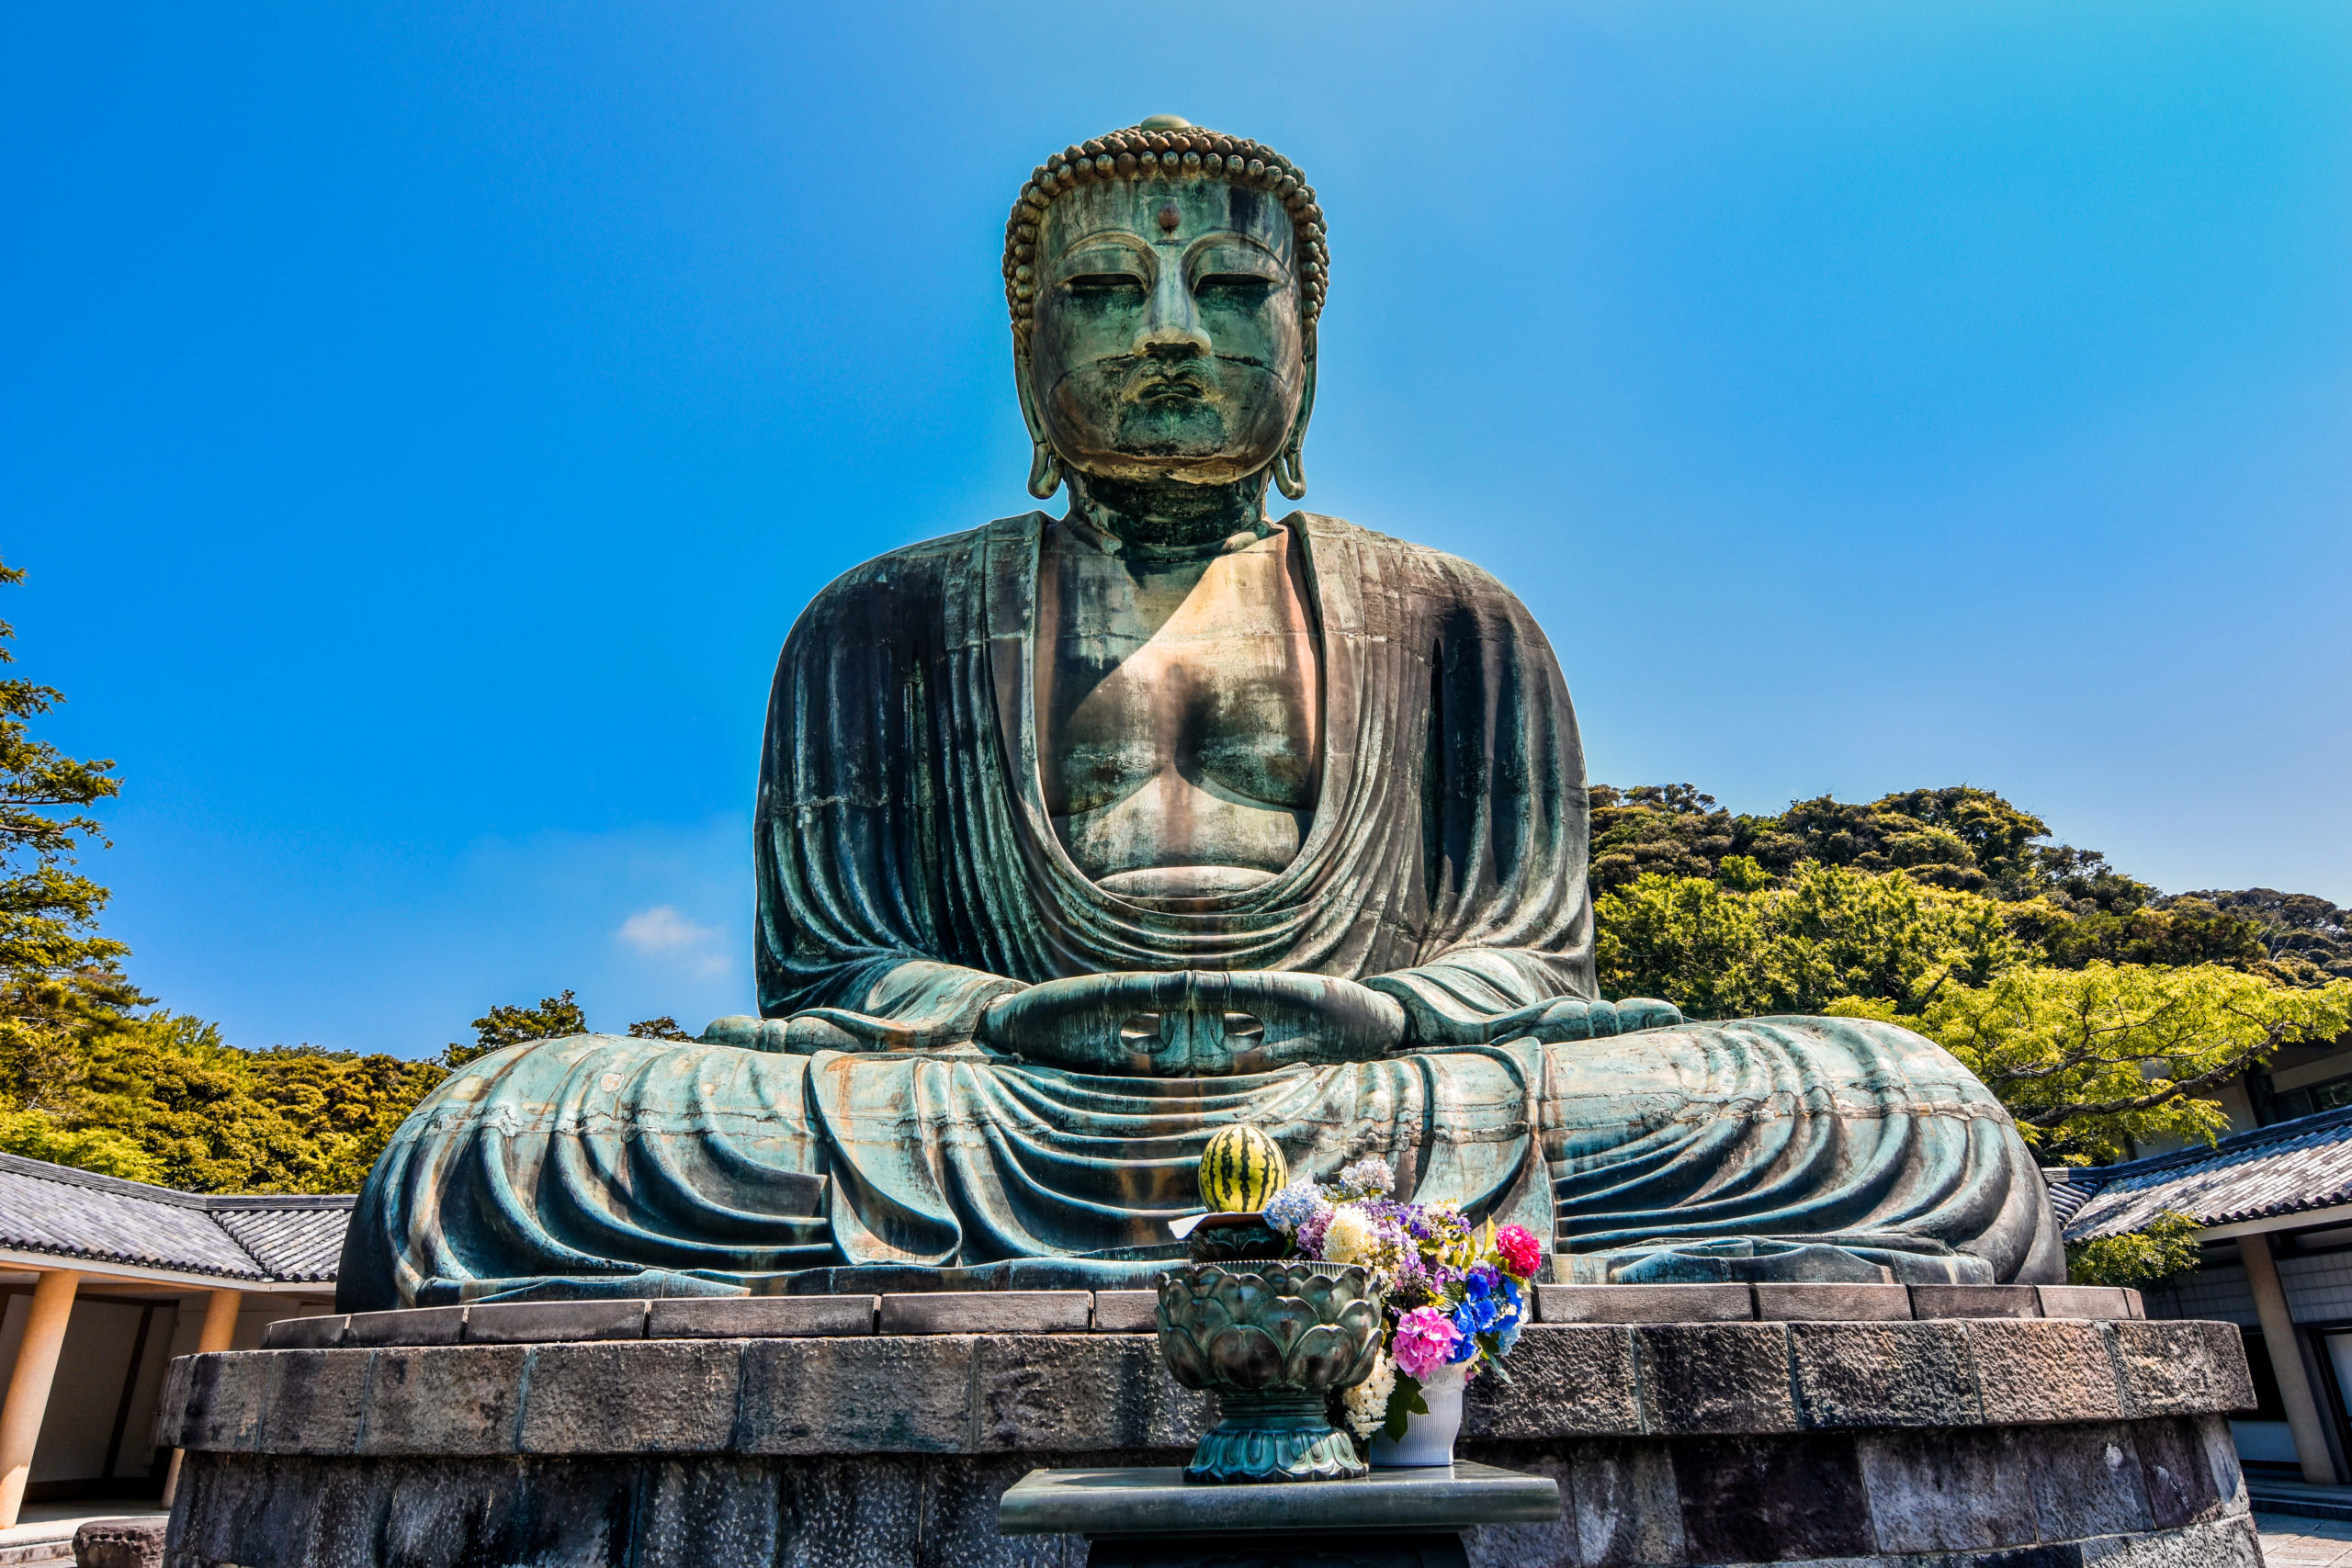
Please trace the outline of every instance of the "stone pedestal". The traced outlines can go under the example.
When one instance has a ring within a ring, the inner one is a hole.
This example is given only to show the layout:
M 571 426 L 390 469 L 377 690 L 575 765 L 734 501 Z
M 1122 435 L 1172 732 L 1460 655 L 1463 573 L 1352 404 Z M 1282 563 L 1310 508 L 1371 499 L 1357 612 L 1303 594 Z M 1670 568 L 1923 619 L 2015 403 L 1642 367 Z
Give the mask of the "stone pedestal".
M 156 1440 L 188 1450 L 165 1557 L 171 1568 L 451 1568 L 477 1562 L 699 1568 L 742 1564 L 1080 1564 L 1081 1538 L 999 1534 L 999 1497 L 1035 1468 L 1181 1465 L 1209 1416 L 1206 1402 L 1167 1379 L 1135 1293 L 998 1292 L 892 1306 L 890 1298 L 819 1299 L 808 1307 L 730 1301 L 530 1303 L 280 1324 L 272 1348 L 175 1360 Z M 2225 1415 L 2253 1403 L 2238 1330 L 2231 1325 L 2137 1321 L 2128 1293 L 1917 1287 L 1544 1287 L 1503 1385 L 1473 1383 L 1460 1457 L 1554 1479 L 1566 1506 L 1560 1520 L 1466 1531 L 1469 1561 L 1521 1568 L 1793 1562 L 1991 1568 L 2259 1563 Z
M 1385 1469 L 1347 1480 L 1222 1484 L 1190 1483 L 1178 1467 L 1033 1471 L 1003 1494 L 997 1520 L 1001 1535 L 1079 1534 L 1089 1542 L 1088 1568 L 1466 1568 L 1464 1530 L 1500 1523 L 1550 1524 L 1563 1516 L 1558 1484 L 1551 1480 L 1465 1461 L 1448 1468 Z

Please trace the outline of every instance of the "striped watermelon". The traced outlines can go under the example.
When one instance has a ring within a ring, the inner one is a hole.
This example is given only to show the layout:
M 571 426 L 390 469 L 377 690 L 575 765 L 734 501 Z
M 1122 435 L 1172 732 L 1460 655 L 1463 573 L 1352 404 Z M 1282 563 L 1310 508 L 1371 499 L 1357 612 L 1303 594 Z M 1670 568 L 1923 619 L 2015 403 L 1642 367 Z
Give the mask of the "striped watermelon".
M 1204 1203 L 1213 1212 L 1252 1213 L 1261 1210 L 1268 1200 L 1287 1182 L 1287 1165 L 1281 1149 L 1269 1135 L 1250 1124 L 1238 1124 L 1220 1130 L 1209 1141 L 1199 1165 L 1199 1187 Z

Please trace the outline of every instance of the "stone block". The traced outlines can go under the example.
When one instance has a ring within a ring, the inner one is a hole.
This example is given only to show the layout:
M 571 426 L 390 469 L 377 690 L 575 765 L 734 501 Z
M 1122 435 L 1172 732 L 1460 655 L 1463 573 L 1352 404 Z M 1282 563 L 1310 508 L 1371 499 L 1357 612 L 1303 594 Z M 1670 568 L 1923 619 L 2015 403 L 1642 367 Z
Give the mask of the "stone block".
M 755 1340 L 745 1345 L 736 1447 L 741 1452 L 815 1455 L 854 1453 L 946 1453 L 967 1451 L 973 1441 L 973 1361 L 977 1341 L 971 1335 L 854 1338 Z
M 737 1564 L 766 1564 L 775 1562 L 779 1525 L 779 1476 L 775 1466 L 748 1461 L 683 1462 L 663 1460 L 645 1467 L 637 1568 L 722 1568 Z
M 1634 1329 L 1645 1432 L 1651 1435 L 1794 1432 L 1800 1425 L 1791 1389 L 1789 1331 L 1783 1325 L 1648 1325 Z
M 2033 1544 L 2040 1532 L 2022 1455 L 1996 1431 L 1962 1429 L 1934 1432 L 1872 1433 L 1857 1439 L 1862 1474 L 1878 1549 L 1888 1553 L 1954 1551 Z
M 2177 1320 L 2101 1323 L 2123 1391 L 2127 1415 L 2133 1417 L 2245 1411 L 2254 1407 L 2254 1396 L 2241 1331 L 2231 1324 Z
M 1460 1533 L 1469 1568 L 1527 1568 L 1531 1564 L 1579 1564 L 1577 1518 L 1572 1506 L 1574 1464 L 1566 1450 L 1548 1448 L 1518 1457 L 1507 1468 L 1552 1480 L 1562 1502 L 1562 1517 L 1550 1522 L 1475 1527 Z M 1457 1447 L 1457 1457 L 1471 1457 Z
M 1909 1321 L 1913 1315 L 1908 1290 L 1900 1284 L 1771 1282 L 1759 1282 L 1754 1285 L 1758 1318 L 1769 1321 Z
M 739 1341 L 670 1341 L 638 1344 L 555 1344 L 533 1350 L 520 1428 L 522 1451 L 542 1454 L 718 1452 L 728 1449 L 735 1432 L 742 1350 Z
M 270 1359 L 261 1445 L 271 1453 L 344 1454 L 356 1451 L 361 1428 L 373 1351 L 356 1349 L 292 1349 L 266 1353 Z
M 364 1454 L 439 1456 L 512 1454 L 515 1450 L 526 1347 L 462 1346 L 444 1347 L 393 1347 L 376 1351 L 358 1450 Z
M 1004 1537 L 996 1529 L 997 1507 L 1003 1492 L 1034 1467 L 1034 1458 L 1026 1456 L 961 1464 L 925 1466 L 922 1472 L 923 1529 L 910 1568 L 1079 1568 L 1088 1561 L 1084 1539 L 1064 1535 Z M 1203 1488 L 1199 1491 L 1230 1491 L 1234 1488 Z
M 1182 1388 L 1164 1371 L 1156 1338 L 1134 1335 L 1089 1336 L 1079 1339 L 1056 1334 L 984 1337 L 977 1341 L 973 1382 L 978 1400 L 972 1447 L 980 1451 L 1057 1450 L 1080 1453 L 1103 1450 L 1188 1446 L 1214 1418 L 1208 1395 Z
M 2084 1542 L 2078 1561 L 2087 1568 L 2263 1568 L 2265 1558 L 2251 1520 L 2239 1518 L 2188 1527 L 2178 1531 L 2139 1537 L 2120 1537 Z M 2286 1568 L 2297 1560 L 2278 1556 L 2268 1559 L 2275 1568 Z
M 463 1337 L 468 1344 L 504 1345 L 644 1338 L 649 1303 L 640 1299 L 538 1301 L 469 1305 Z
M 2011 1435 L 2026 1465 L 2041 1537 L 2047 1540 L 2061 1541 L 2148 1530 L 2153 1525 L 2131 1432 L 2121 1426 L 2061 1426 Z
M 261 1348 L 266 1349 L 315 1349 L 333 1348 L 341 1344 L 349 1319 L 347 1314 L 330 1314 L 281 1319 L 265 1326 Z
M 845 1296 L 761 1296 L 656 1299 L 650 1303 L 646 1332 L 649 1338 L 720 1338 L 869 1335 L 875 1332 L 876 1298 L 867 1294 Z
M 259 1447 L 271 1370 L 270 1359 L 280 1352 L 209 1353 L 186 1359 L 192 1362 L 175 1446 L 192 1450 L 250 1450 Z
M 2135 1423 L 2131 1430 L 2152 1520 L 2159 1529 L 2171 1529 L 2225 1517 L 2233 1497 L 2216 1471 L 2198 1422 L 2183 1416 Z
M 1658 1324 L 1752 1321 L 1756 1314 L 1750 1287 L 1744 1283 L 1708 1284 L 1538 1284 L 1535 1289 L 1538 1322 L 1555 1324 L 1612 1323 L 1624 1324 Z
M 1672 1461 L 1688 1560 L 1706 1563 L 1863 1557 L 1872 1551 L 1870 1514 L 1853 1436 L 1839 1433 L 1777 1442 L 1738 1438 L 1693 1439 L 1672 1446 Z
M 78 1527 L 73 1537 L 72 1551 L 74 1568 L 161 1568 L 165 1543 L 166 1519 L 160 1517 L 94 1519 Z
M 2059 1285 L 2037 1286 L 2043 1317 L 2102 1320 L 2130 1319 L 2137 1315 L 2132 1309 L 2131 1292 L 2118 1287 Z
M 356 1347 L 453 1345 L 461 1342 L 468 1307 L 458 1305 L 350 1314 L 346 1321 L 345 1344 Z
M 817 1460 L 783 1467 L 778 1473 L 780 1501 L 777 1551 L 772 1558 L 742 1559 L 699 1568 L 732 1568 L 732 1562 L 830 1568 L 907 1568 L 917 1562 L 924 1533 L 922 1472 L 919 1463 L 906 1459 L 868 1456 L 851 1459 Z
M 1628 1568 L 1632 1565 L 1686 1562 L 1681 1515 L 1672 1461 L 1663 1446 L 1653 1443 L 1608 1441 L 1576 1444 L 1570 1450 L 1570 1482 L 1565 1500 L 1574 1518 L 1579 1555 L 1572 1560 L 1582 1568 Z
M 323 1466 L 312 1501 L 309 1553 L 305 1556 L 276 1551 L 246 1550 L 242 1559 L 232 1552 L 229 1560 L 271 1563 L 334 1564 L 337 1568 L 367 1568 L 379 1561 L 379 1544 L 384 1539 L 395 1477 L 410 1461 L 380 1460 Z
M 1912 1315 L 1921 1320 L 1955 1318 L 2017 1318 L 2041 1316 L 2038 1288 L 2028 1285 L 1915 1284 L 1908 1287 L 1912 1300 Z
M 1134 1332 L 1156 1334 L 1157 1292 L 1142 1290 L 1119 1290 L 1094 1292 L 1093 1329 L 1098 1332 Z
M 164 1383 L 159 1392 L 153 1431 L 153 1445 L 160 1448 L 179 1448 L 187 1446 L 181 1440 L 191 1393 L 191 1376 L 196 1358 L 191 1355 L 173 1358 L 167 1364 Z
M 886 1294 L 879 1299 L 878 1331 L 886 1335 L 1085 1332 L 1089 1326 L 1093 1303 L 1091 1291 L 1049 1291 L 950 1292 Z
M 1634 1369 L 1634 1328 L 1621 1325 L 1538 1325 L 1524 1329 L 1507 1364 L 1510 1386 L 1486 1376 L 1473 1381 L 1465 1395 L 1464 1435 L 1481 1439 L 1544 1439 L 1566 1435 L 1634 1436 L 1643 1430 Z
M 190 1450 L 183 1456 L 180 1487 L 165 1544 L 165 1562 L 231 1563 L 261 1560 L 300 1564 L 307 1562 L 322 1476 L 314 1461 L 271 1458 L 257 1461 L 226 1454 Z
M 458 1568 L 469 1564 L 533 1564 L 551 1568 L 628 1568 L 639 1507 L 637 1466 L 628 1461 L 578 1458 L 555 1464 L 399 1466 L 384 1516 L 383 1534 L 372 1555 L 376 1568 Z
M 2082 1320 L 2006 1321 L 1981 1319 L 1965 1322 L 1964 1329 L 1985 1423 L 2002 1425 L 2115 1420 L 2125 1415 L 2113 1366 L 2098 1325 Z
M 1796 1396 L 1807 1426 L 1827 1428 L 1940 1427 L 1973 1424 L 1980 1418 L 1964 1328 L 1956 1323 L 1796 1323 L 1790 1325 Z

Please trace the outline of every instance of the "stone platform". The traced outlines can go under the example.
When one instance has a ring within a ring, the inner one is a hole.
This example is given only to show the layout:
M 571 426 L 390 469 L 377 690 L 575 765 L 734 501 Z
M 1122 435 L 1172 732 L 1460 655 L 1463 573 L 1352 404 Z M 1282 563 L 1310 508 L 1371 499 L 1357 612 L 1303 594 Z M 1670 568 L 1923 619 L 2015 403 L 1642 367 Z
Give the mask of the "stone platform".
M 166 1568 L 450 1568 L 475 1563 L 707 1568 L 741 1564 L 1079 1564 L 1086 1549 L 1077 1536 L 1002 1537 L 994 1527 L 1000 1495 L 1034 1468 L 1179 1464 L 1210 1416 L 1206 1400 L 1174 1385 L 1159 1364 L 1147 1292 L 1005 1292 L 910 1296 L 528 1303 L 299 1320 L 275 1325 L 266 1349 L 174 1361 L 157 1439 L 187 1450 Z M 1474 1383 L 1460 1457 L 1555 1478 L 1566 1506 L 1559 1522 L 1469 1531 L 1470 1561 L 1521 1568 L 1794 1562 L 1995 1568 L 2259 1563 L 2225 1415 L 2253 1403 L 2238 1329 L 2224 1324 L 2142 1321 L 2133 1294 L 2056 1287 L 1539 1286 L 1538 1318 L 1507 1364 L 1512 1384 Z

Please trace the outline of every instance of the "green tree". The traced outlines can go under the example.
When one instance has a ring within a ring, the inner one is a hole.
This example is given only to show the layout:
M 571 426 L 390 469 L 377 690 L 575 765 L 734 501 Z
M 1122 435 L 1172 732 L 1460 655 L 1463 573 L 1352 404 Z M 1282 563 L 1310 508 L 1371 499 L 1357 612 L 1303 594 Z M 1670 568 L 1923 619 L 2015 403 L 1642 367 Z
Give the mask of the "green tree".
M 2132 1145 L 2168 1138 L 2211 1140 L 2229 1128 L 2225 1111 L 2202 1095 L 2289 1044 L 2331 1041 L 2352 1027 L 2352 981 L 2313 988 L 2290 987 L 2214 964 L 2172 967 L 2094 962 L 2076 971 L 2024 965 L 2002 973 L 1982 987 L 1951 987 L 1934 998 L 1913 1024 L 1951 1052 L 2002 1100 L 2029 1138 L 2053 1158 L 2075 1164 L 2128 1157 Z M 1871 1012 L 1868 1004 L 1848 1002 L 1837 1010 Z
M 472 1022 L 478 1037 L 472 1045 L 451 1043 L 440 1056 L 443 1065 L 455 1068 L 489 1053 L 514 1043 L 588 1032 L 584 1010 L 577 1004 L 573 991 L 568 988 L 557 996 L 543 998 L 536 1008 L 514 1005 L 497 1005 Z
M 627 1035 L 636 1038 L 662 1040 L 675 1042 L 692 1042 L 695 1037 L 684 1030 L 673 1016 L 665 1014 L 655 1018 L 631 1022 L 627 1029 Z
M 1839 998 L 1860 997 L 1915 1014 L 1949 984 L 1975 985 L 2032 956 L 2032 950 L 2010 932 L 1999 904 L 1990 899 L 1922 885 L 1901 871 L 1876 874 L 1806 862 L 1781 886 L 1755 886 L 1762 873 L 1729 856 L 1726 870 L 1747 891 L 1705 878 L 1645 875 L 1597 899 L 1597 959 L 1602 988 L 1611 995 L 1663 997 L 1696 1018 L 1724 1018 L 1781 1012 L 1819 1012 Z
M 2168 1211 L 2140 1230 L 2067 1246 L 2068 1280 L 2075 1284 L 2138 1287 L 2196 1270 L 2203 1261 L 2199 1224 L 2192 1215 Z
M 74 760 L 31 734 L 31 724 L 65 700 L 57 689 L 13 675 L 0 680 L 0 1146 L 31 1156 L 132 1173 L 142 1168 L 130 1143 L 101 1129 L 73 1125 L 84 1091 L 85 1044 L 94 1033 L 115 1026 L 125 1010 L 147 1002 L 119 969 L 127 946 L 96 931 L 108 890 L 74 868 L 85 844 L 105 845 L 100 823 L 88 809 L 120 791 L 110 760 Z M 24 571 L 0 566 L 0 586 L 21 583 Z M 0 644 L 15 638 L 14 626 L 0 620 Z M 14 653 L 0 645 L 0 664 L 15 663 Z

